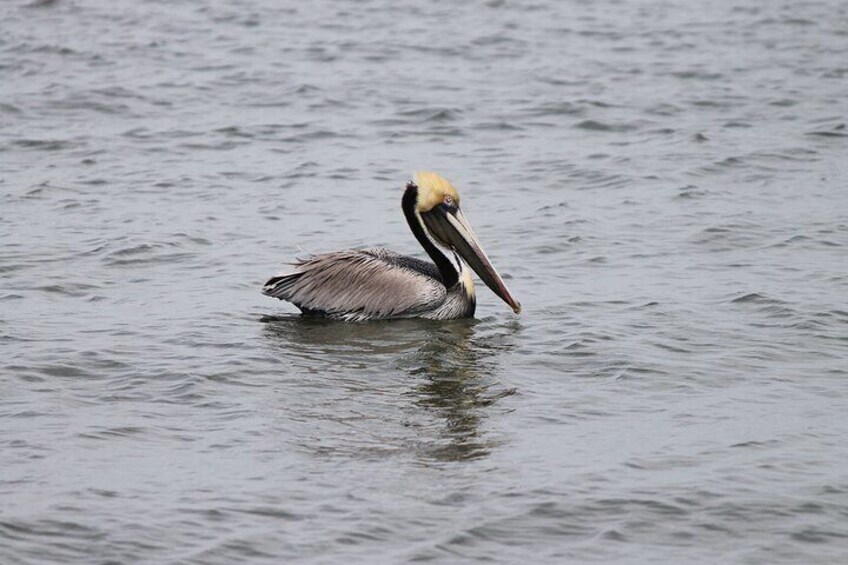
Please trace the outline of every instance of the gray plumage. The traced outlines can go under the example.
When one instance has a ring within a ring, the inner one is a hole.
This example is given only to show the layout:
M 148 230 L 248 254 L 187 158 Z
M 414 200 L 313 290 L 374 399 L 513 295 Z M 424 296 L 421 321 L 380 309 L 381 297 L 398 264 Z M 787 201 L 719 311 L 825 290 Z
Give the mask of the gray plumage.
M 263 294 L 291 302 L 306 314 L 351 321 L 417 317 L 448 319 L 474 315 L 475 303 L 473 294 L 466 291 L 462 278 L 450 288 L 446 288 L 435 265 L 378 247 L 368 249 L 343 251 L 313 256 L 297 262 L 294 271 L 271 278 L 263 288 Z

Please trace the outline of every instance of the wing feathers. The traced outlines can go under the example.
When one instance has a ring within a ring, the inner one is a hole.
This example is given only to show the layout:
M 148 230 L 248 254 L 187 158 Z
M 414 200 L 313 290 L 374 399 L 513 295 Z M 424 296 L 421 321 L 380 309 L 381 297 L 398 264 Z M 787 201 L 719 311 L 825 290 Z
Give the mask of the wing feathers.
M 345 251 L 315 256 L 297 263 L 294 272 L 271 278 L 263 287 L 264 294 L 291 302 L 302 310 L 321 312 L 330 317 L 352 320 L 410 317 L 436 308 L 445 301 L 446 290 L 442 282 L 427 272 L 431 267 L 419 261 L 378 248 L 376 249 Z

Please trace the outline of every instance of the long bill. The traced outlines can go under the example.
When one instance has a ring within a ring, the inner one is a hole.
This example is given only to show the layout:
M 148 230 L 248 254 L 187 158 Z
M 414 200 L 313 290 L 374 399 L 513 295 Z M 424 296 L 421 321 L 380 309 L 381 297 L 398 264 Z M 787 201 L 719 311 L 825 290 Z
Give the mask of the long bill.
M 454 249 L 492 291 L 509 305 L 516 314 L 520 313 L 521 305 L 513 298 L 506 285 L 489 260 L 472 229 L 460 209 L 446 209 L 440 205 L 432 210 L 421 215 L 422 219 L 431 233 L 442 243 Z

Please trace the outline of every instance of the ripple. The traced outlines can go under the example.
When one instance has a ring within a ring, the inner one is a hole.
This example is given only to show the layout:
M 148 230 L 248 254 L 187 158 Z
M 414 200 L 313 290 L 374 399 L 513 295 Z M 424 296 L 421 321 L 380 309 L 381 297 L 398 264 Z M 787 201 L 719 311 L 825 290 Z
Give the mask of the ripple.
M 622 132 L 631 131 L 636 128 L 634 126 L 626 124 L 610 124 L 590 119 L 579 122 L 576 126 L 578 128 L 591 131 L 614 132 Z
M 40 151 L 59 151 L 67 149 L 74 146 L 75 144 L 69 140 L 53 139 L 19 139 L 12 142 L 13 146 Z
M 845 123 L 841 123 L 831 127 L 828 129 L 823 129 L 807 132 L 807 135 L 811 135 L 829 138 L 837 138 L 848 137 L 848 130 Z

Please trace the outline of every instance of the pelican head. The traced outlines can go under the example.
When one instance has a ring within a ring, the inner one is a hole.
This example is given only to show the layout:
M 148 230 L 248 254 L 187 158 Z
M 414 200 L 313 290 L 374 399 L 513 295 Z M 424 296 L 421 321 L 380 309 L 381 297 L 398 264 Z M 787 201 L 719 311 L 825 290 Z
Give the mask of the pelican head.
M 414 182 L 410 184 L 417 188 L 416 212 L 421 221 L 421 225 L 430 237 L 441 246 L 457 253 L 492 291 L 509 305 L 517 315 L 521 310 L 521 305 L 513 298 L 502 279 L 494 268 L 483 250 L 472 229 L 460 208 L 460 196 L 451 183 L 436 173 L 428 172 L 419 172 L 414 175 Z

